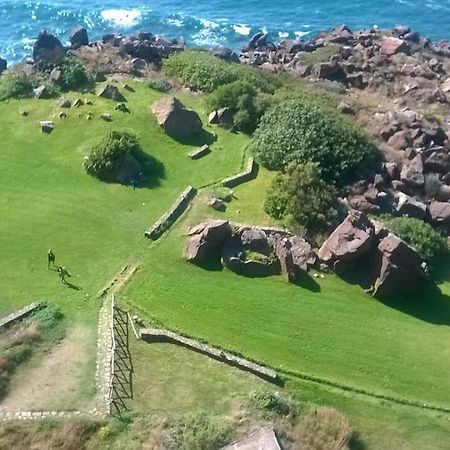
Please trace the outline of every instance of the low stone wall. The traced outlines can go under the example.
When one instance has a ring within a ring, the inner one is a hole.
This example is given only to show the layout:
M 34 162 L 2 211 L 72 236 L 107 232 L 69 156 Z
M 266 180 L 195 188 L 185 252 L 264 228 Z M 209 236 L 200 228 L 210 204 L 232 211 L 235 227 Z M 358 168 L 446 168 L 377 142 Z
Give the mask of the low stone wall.
M 253 157 L 250 157 L 247 162 L 245 169 L 241 172 L 237 174 L 231 176 L 223 180 L 222 181 L 222 185 L 225 187 L 231 188 L 248 181 L 254 178 L 256 174 L 256 164 Z
M 193 197 L 194 198 L 197 193 L 197 190 L 191 186 L 188 186 L 182 194 L 178 198 L 175 202 L 169 209 L 155 224 L 145 231 L 144 235 L 148 238 L 154 240 L 158 239 L 176 220 L 185 210 L 189 204 Z
M 4 329 L 13 324 L 13 323 L 22 319 L 35 311 L 44 307 L 46 303 L 40 302 L 34 302 L 12 313 L 0 320 L 0 330 Z
M 273 383 L 279 384 L 281 381 L 276 372 L 267 368 L 216 348 L 207 345 L 195 340 L 182 336 L 170 331 L 161 329 L 140 329 L 140 338 L 147 341 L 160 342 L 171 342 L 188 348 L 195 351 L 203 354 L 234 367 L 244 370 Z

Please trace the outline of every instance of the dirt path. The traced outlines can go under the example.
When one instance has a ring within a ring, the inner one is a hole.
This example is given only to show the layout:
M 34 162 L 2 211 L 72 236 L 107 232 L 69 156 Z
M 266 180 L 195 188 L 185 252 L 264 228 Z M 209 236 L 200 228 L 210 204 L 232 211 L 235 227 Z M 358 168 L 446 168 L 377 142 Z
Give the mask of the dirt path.
M 0 411 L 35 410 L 56 410 L 62 408 L 66 410 L 71 409 L 85 408 L 89 406 L 80 394 L 80 385 L 83 381 L 86 359 L 87 343 L 90 337 L 89 330 L 80 325 L 69 330 L 64 339 L 47 354 L 39 355 L 39 359 L 35 358 L 15 375 L 10 386 L 10 392 L 0 404 Z

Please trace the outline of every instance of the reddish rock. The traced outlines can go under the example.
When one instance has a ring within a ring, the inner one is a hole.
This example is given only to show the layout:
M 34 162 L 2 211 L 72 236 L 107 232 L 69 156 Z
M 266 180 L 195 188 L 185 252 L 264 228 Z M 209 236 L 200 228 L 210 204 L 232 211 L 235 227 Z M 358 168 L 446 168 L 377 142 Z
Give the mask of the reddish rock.
M 357 195 L 350 198 L 349 201 L 350 206 L 355 210 L 359 211 L 366 214 L 374 214 L 379 213 L 380 209 L 379 206 L 372 203 L 368 201 L 364 195 Z
M 430 216 L 432 222 L 437 225 L 444 224 L 450 224 L 450 203 L 444 202 L 432 201 L 428 207 L 429 212 Z
M 392 135 L 388 140 L 388 144 L 393 148 L 396 150 L 404 150 L 412 145 L 413 140 L 411 134 L 409 130 L 401 130 Z
M 330 265 L 334 265 L 338 262 L 348 262 L 355 261 L 363 255 L 369 252 L 374 235 L 374 227 L 365 214 L 357 211 L 352 211 L 346 218 L 334 231 L 321 247 L 318 253 L 319 260 Z
M 418 155 L 410 161 L 405 162 L 400 175 L 401 181 L 408 185 L 412 187 L 422 187 L 424 184 L 423 163 L 420 155 Z
M 374 288 L 373 295 L 380 298 L 388 297 L 402 293 L 406 293 L 417 292 L 421 287 L 423 283 L 422 259 L 416 251 L 402 240 L 393 234 L 389 234 L 379 242 L 375 257 L 376 263 L 375 268 L 376 278 L 374 284 Z
M 228 221 L 220 220 L 208 220 L 190 229 L 188 234 L 189 238 L 185 250 L 185 256 L 188 261 L 196 263 L 201 263 L 207 261 L 210 256 L 221 247 L 225 240 L 231 236 L 232 230 Z
M 383 39 L 380 49 L 380 53 L 384 55 L 391 56 L 398 53 L 404 53 L 408 54 L 410 50 L 409 46 L 404 40 L 393 37 L 390 37 Z
M 199 134 L 202 130 L 202 123 L 198 114 L 194 111 L 187 108 L 177 99 L 175 97 L 167 96 L 155 102 L 152 106 L 152 111 L 156 118 L 158 123 L 165 132 L 169 135 L 176 138 L 182 138 L 197 134 Z

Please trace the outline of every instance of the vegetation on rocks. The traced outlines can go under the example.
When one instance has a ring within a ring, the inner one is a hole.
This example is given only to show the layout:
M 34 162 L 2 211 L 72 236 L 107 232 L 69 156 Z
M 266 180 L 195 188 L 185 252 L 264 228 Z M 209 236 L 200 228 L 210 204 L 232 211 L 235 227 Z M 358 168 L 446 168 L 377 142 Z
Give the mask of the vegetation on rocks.
M 250 133 L 254 131 L 261 117 L 272 103 L 273 99 L 271 95 L 257 91 L 248 81 L 236 81 L 220 86 L 211 93 L 207 99 L 207 104 L 210 110 L 217 110 L 221 108 L 228 107 L 232 110 L 234 114 L 233 121 L 236 127 L 243 132 Z
M 424 260 L 434 267 L 439 261 L 448 251 L 448 247 L 445 238 L 429 224 L 415 218 L 405 216 L 403 217 L 394 217 L 385 215 L 381 218 L 389 230 L 400 237 L 409 244 L 416 249 Z
M 180 79 L 188 86 L 193 89 L 207 92 L 211 92 L 220 86 L 240 80 L 248 82 L 256 89 L 265 92 L 273 92 L 280 85 L 280 81 L 275 77 L 263 72 L 255 70 L 248 66 L 224 61 L 217 58 L 204 51 L 192 50 L 172 54 L 168 59 L 164 61 L 163 68 L 164 72 L 169 76 Z
M 268 191 L 264 206 L 265 211 L 273 217 L 284 222 L 287 227 L 300 233 L 316 234 L 327 230 L 337 217 L 336 202 L 336 189 L 330 184 L 323 180 L 317 163 L 310 163 L 302 164 L 292 163 L 287 166 L 286 170 L 275 177 Z
M 254 136 L 254 150 L 255 154 L 264 166 L 271 170 L 282 170 L 291 162 L 296 162 L 302 164 L 309 162 L 317 163 L 325 181 L 341 185 L 352 179 L 356 174 L 370 164 L 374 157 L 374 147 L 366 135 L 359 130 L 354 124 L 333 111 L 319 106 L 308 101 L 293 99 L 277 105 L 272 108 L 262 117 L 261 122 Z
M 88 84 L 90 80 L 90 76 L 85 68 L 77 58 L 71 57 L 66 57 L 61 66 L 61 76 L 58 83 L 62 90 L 68 91 L 71 90 L 77 90 L 83 87 Z

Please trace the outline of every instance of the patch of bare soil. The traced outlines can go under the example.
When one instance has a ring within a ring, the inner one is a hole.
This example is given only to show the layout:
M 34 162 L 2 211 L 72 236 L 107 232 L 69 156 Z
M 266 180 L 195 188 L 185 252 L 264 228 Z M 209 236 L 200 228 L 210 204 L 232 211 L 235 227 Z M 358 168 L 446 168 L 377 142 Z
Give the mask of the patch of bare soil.
M 79 394 L 85 373 L 84 369 L 87 357 L 86 352 L 87 343 L 90 333 L 85 327 L 79 325 L 70 329 L 64 339 L 47 353 L 38 355 L 16 373 L 12 379 L 8 395 L 0 403 L 0 411 L 62 410 L 83 409 L 84 396 Z

